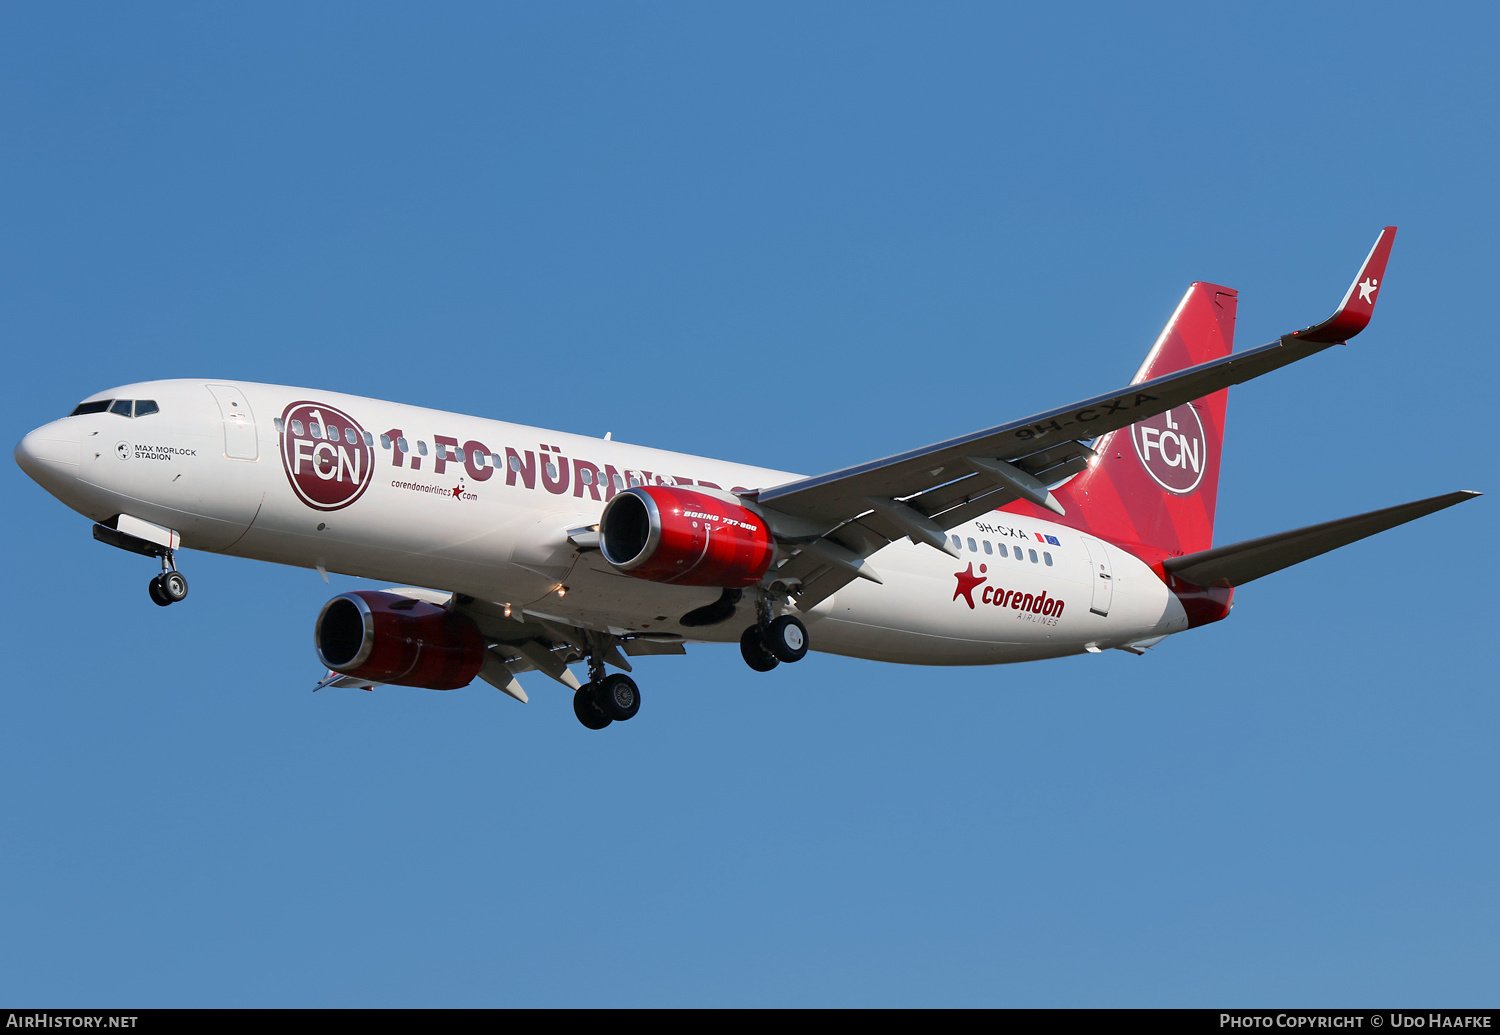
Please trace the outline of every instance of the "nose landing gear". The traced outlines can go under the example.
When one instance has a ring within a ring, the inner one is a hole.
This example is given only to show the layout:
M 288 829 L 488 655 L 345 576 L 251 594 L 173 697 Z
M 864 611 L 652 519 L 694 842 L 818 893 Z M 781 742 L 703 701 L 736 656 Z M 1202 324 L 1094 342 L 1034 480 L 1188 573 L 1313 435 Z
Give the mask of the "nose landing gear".
M 188 583 L 184 576 L 175 569 L 175 563 L 172 551 L 168 550 L 162 554 L 163 571 L 151 579 L 148 585 L 148 593 L 153 602 L 164 607 L 183 600 L 188 592 Z
M 175 567 L 175 548 L 180 542 L 180 536 L 175 531 L 122 514 L 108 524 L 96 523 L 93 528 L 93 535 L 96 540 L 126 551 L 146 556 L 160 558 L 162 571 L 148 583 L 148 593 L 153 602 L 164 607 L 183 600 L 188 592 L 187 580 Z

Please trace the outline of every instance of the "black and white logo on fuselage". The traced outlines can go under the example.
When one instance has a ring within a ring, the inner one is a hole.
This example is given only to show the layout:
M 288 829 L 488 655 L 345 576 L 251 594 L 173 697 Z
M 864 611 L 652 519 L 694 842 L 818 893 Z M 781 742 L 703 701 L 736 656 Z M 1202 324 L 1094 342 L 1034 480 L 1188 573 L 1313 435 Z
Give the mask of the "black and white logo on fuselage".
M 1154 481 L 1169 492 L 1180 495 L 1191 494 L 1201 482 L 1208 463 L 1207 435 L 1195 407 L 1188 403 L 1132 425 L 1130 431 L 1134 449 L 1144 468 Z

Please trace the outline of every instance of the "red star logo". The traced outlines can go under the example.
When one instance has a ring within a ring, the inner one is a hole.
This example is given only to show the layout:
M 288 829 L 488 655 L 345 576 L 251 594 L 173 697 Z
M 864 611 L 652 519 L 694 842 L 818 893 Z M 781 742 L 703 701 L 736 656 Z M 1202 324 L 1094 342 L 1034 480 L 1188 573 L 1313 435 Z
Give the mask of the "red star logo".
M 971 592 L 979 585 L 987 581 L 986 575 L 975 576 L 973 572 L 973 562 L 970 562 L 965 571 L 953 573 L 958 581 L 952 600 L 957 600 L 961 595 L 972 609 L 976 609 Z M 981 563 L 980 568 L 981 573 L 987 572 L 987 567 Z

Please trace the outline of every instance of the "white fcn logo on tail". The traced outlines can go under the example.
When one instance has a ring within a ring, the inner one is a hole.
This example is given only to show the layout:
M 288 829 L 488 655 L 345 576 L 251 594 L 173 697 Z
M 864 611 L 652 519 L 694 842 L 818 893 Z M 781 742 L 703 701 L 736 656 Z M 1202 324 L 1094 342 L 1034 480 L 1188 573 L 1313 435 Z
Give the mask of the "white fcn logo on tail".
M 1131 438 L 1137 455 L 1146 471 L 1156 483 L 1168 491 L 1180 495 L 1192 494 L 1201 482 L 1209 460 L 1206 433 L 1195 408 L 1189 404 L 1172 409 L 1131 426 Z

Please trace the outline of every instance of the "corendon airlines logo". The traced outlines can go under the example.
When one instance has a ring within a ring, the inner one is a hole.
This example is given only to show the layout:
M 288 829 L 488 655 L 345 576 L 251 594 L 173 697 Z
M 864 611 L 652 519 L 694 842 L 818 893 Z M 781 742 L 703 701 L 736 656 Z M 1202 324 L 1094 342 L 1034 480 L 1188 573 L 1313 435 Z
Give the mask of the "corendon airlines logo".
M 330 511 L 348 507 L 363 494 L 371 482 L 374 458 L 363 429 L 354 419 L 336 408 L 318 402 L 303 401 L 290 404 L 282 414 L 281 455 L 285 471 L 294 490 L 304 503 L 315 510 Z
M 1025 617 L 1036 622 L 1031 616 L 1040 615 L 1050 619 L 1060 617 L 1065 609 L 1065 602 L 1049 595 L 1046 591 L 1036 594 L 988 585 L 987 565 L 979 564 L 979 575 L 974 575 L 974 562 L 970 562 L 964 571 L 954 573 L 957 583 L 952 599 L 956 601 L 962 598 L 971 610 L 977 609 L 973 591 L 984 585 L 979 602 L 993 607 L 1010 609 L 1021 613 L 1016 617 Z
M 1175 494 L 1184 495 L 1192 493 L 1200 484 L 1208 461 L 1207 438 L 1203 425 L 1194 407 L 1188 403 L 1130 426 L 1130 434 L 1137 455 L 1146 471 L 1160 486 Z

